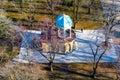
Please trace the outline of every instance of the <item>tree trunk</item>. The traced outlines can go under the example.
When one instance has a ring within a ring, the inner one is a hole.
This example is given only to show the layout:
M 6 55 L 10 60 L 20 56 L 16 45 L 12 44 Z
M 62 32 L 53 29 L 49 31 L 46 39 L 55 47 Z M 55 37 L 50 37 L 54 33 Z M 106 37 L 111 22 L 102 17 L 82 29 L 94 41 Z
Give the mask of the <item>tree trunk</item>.
M 75 0 L 74 1 L 73 5 L 74 3 L 73 10 L 73 29 L 75 29 L 75 10 L 76 6 L 75 8 L 76 4 L 75 6 Z
M 108 45 L 108 37 L 106 35 L 105 40 L 104 46 L 107 47 Z
M 73 25 L 73 29 L 77 28 L 76 27 L 76 22 L 74 22 Z
M 77 28 L 76 27 L 76 26 L 78 19 L 78 15 L 79 5 L 79 1 L 78 0 L 74 0 L 73 13 L 73 29 Z
M 91 12 L 91 8 L 94 3 L 94 0 L 90 0 L 90 3 L 88 7 L 88 14 L 92 13 Z
M 50 62 L 50 71 L 53 72 L 53 62 Z
M 96 74 L 97 67 L 96 66 L 93 70 L 92 76 L 90 77 L 95 78 L 95 74 Z
M 102 54 L 101 52 L 100 58 L 99 56 L 97 63 L 95 60 L 95 64 L 93 66 L 93 73 L 91 77 L 94 78 L 95 78 L 95 75 L 97 71 L 98 65 L 102 57 L 105 53 L 107 49 L 107 47 Z
M 87 14 L 90 14 L 91 12 L 91 7 L 89 7 L 88 10 Z
M 22 5 L 23 1 L 21 0 L 20 1 L 20 13 L 22 13 L 23 3 Z
M 110 36 L 109 32 L 110 34 L 109 29 L 105 35 L 105 47 L 108 47 L 108 42 L 109 44 L 108 39 L 109 41 L 109 34 Z
M 52 12 L 52 27 L 54 27 L 54 9 Z

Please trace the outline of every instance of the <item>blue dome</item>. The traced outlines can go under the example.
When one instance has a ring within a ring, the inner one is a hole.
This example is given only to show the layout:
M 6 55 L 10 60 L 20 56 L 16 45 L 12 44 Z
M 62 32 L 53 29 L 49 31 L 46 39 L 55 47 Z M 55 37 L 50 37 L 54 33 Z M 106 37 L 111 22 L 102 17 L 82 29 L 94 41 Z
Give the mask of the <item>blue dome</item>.
M 56 19 L 56 26 L 59 28 L 63 29 L 67 29 L 72 27 L 72 18 L 71 20 L 70 16 L 63 14 L 59 15 Z

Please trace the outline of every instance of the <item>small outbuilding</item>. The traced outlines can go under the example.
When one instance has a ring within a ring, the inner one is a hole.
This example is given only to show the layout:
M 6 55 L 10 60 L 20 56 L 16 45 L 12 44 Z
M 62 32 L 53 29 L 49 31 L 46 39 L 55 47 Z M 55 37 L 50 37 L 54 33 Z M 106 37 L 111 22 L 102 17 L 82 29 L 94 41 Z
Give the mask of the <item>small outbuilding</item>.
M 71 29 L 72 25 L 72 18 L 71 20 L 70 16 L 63 14 L 59 15 L 56 19 L 56 27 L 50 26 L 43 26 L 41 29 L 41 35 L 39 39 L 34 39 L 33 41 L 34 45 L 35 43 L 37 47 L 35 47 L 39 49 L 41 47 L 44 53 L 45 52 L 52 52 L 63 53 L 67 53 L 72 52 L 75 47 L 75 32 Z

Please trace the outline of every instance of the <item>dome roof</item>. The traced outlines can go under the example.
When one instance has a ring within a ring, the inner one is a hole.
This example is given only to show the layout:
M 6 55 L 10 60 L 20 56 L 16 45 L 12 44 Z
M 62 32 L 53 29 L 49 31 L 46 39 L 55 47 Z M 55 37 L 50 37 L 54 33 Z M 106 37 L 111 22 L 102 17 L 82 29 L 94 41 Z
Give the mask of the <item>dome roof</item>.
M 56 19 L 56 26 L 59 28 L 63 29 L 67 29 L 72 27 L 72 18 L 71 20 L 70 16 L 64 14 L 60 14 Z

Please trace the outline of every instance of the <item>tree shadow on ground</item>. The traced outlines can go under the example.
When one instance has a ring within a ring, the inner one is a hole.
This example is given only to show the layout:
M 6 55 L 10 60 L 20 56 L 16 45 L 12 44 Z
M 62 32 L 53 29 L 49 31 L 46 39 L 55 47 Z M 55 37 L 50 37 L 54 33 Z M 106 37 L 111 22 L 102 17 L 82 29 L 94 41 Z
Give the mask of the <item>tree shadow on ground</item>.
M 64 67 L 54 65 L 55 74 L 54 72 L 49 74 L 49 78 L 52 80 L 52 78 L 55 80 L 59 79 L 70 80 L 80 80 L 80 78 L 83 80 L 83 78 L 87 79 L 88 80 L 92 80 L 92 78 L 90 77 L 91 76 L 83 73 L 80 73 L 76 71 L 71 70 L 67 67 L 64 66 Z
M 100 76 L 102 79 L 103 80 L 117 80 L 112 77 L 106 75 L 107 73 L 102 74 L 104 73 L 99 74 L 95 75 L 99 78 Z M 101 79 L 100 78 L 100 80 L 101 80 Z
M 100 67 L 105 68 L 114 68 L 114 66 L 118 63 L 114 62 L 103 62 L 99 64 Z
M 69 67 L 68 67 L 65 65 L 61 66 L 59 65 L 55 65 L 53 66 L 54 68 L 54 72 L 49 72 L 48 76 L 49 78 L 49 80 L 114 80 L 114 78 L 107 75 L 104 75 L 107 73 L 102 74 L 104 73 L 99 73 L 99 71 L 97 75 L 96 73 L 96 77 L 93 79 L 90 75 L 90 71 L 82 68 L 78 68 L 81 69 L 77 71 L 73 69 L 72 71 Z M 83 72 L 77 72 L 80 71 L 82 69 L 84 71 L 85 71 L 85 73 Z
M 61 72 L 65 72 L 71 74 L 75 74 L 87 77 L 91 77 L 90 76 L 82 73 L 79 73 L 75 71 L 69 70 L 69 69 L 57 66 L 54 66 L 55 69 L 61 71 Z

